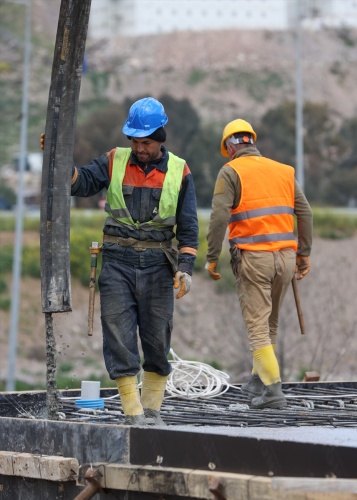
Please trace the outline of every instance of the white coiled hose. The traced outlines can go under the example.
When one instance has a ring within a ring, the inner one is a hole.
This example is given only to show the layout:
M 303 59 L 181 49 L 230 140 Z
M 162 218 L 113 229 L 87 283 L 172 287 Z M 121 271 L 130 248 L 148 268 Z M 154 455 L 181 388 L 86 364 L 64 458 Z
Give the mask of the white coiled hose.
M 178 357 L 172 349 L 169 349 L 173 359 L 170 362 L 172 369 L 167 382 L 166 391 L 171 397 L 181 397 L 187 399 L 208 398 L 212 398 L 220 394 L 224 394 L 229 388 L 230 384 L 228 383 L 229 375 L 206 364 L 201 362 L 191 361 L 185 361 Z

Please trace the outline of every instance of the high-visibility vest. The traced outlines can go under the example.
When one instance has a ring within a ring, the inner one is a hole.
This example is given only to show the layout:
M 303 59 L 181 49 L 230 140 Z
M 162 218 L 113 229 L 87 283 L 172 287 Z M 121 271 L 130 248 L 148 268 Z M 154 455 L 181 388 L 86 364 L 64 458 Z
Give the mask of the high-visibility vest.
M 174 226 L 176 223 L 176 213 L 179 193 L 181 186 L 185 161 L 169 152 L 168 169 L 164 178 L 161 195 L 159 203 L 158 212 L 151 220 L 144 222 L 134 221 L 126 205 L 122 189 L 124 176 L 131 153 L 131 148 L 116 148 L 113 163 L 112 175 L 110 184 L 107 195 L 105 209 L 108 214 L 116 221 L 120 224 L 131 226 L 136 229 L 141 229 L 148 230 L 152 229 L 159 230 Z
M 241 185 L 241 198 L 238 207 L 231 210 L 229 226 L 229 241 L 231 246 L 235 246 L 241 249 L 256 251 L 275 251 L 285 248 L 293 248 L 296 252 L 297 244 L 294 232 L 294 171 L 293 167 L 279 163 L 261 156 L 244 156 L 232 160 L 226 164 L 235 170 L 239 176 Z

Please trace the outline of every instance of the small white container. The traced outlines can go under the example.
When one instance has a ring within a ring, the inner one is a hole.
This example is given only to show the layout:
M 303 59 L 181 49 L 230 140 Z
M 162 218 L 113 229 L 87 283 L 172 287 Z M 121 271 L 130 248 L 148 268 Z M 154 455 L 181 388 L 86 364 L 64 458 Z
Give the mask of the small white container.
M 100 398 L 100 381 L 82 381 L 81 384 L 81 400 L 95 400 Z

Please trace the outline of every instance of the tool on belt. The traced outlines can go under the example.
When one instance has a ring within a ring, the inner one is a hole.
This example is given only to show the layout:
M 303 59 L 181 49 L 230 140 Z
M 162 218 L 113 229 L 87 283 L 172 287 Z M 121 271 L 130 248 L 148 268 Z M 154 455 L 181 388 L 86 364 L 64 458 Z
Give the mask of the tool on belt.
M 97 242 L 92 242 L 90 249 L 89 247 L 91 258 L 91 266 L 89 288 L 89 299 L 88 322 L 88 336 L 92 336 L 93 334 L 94 305 L 95 301 L 96 274 L 97 264 L 97 255 L 101 252 L 102 248 Z
M 296 280 L 295 274 L 292 279 L 292 285 L 294 296 L 297 311 L 300 328 L 300 331 L 302 335 L 306 333 L 305 328 L 304 320 L 301 306 L 300 299 L 298 291 L 297 278 Z

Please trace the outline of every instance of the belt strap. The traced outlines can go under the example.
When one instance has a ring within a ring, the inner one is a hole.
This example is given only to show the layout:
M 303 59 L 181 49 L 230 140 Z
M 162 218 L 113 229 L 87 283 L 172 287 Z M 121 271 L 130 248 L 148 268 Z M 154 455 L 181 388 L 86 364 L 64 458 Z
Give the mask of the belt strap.
M 121 246 L 130 247 L 141 250 L 144 250 L 148 248 L 159 248 L 166 249 L 172 246 L 172 241 L 162 241 L 162 242 L 150 240 L 145 240 L 143 241 L 132 238 L 125 238 L 108 235 L 104 234 L 103 237 L 103 242 L 109 242 L 114 243 Z

